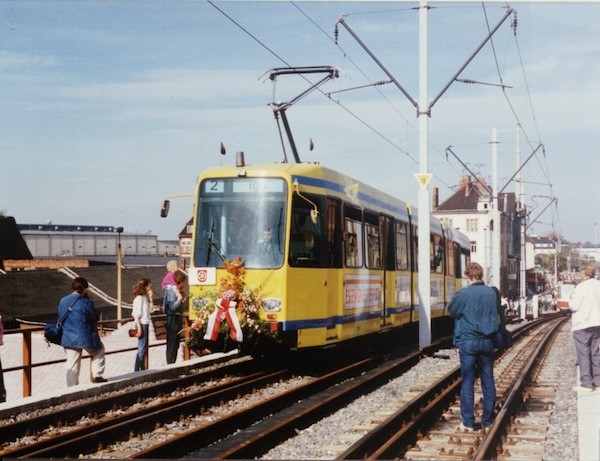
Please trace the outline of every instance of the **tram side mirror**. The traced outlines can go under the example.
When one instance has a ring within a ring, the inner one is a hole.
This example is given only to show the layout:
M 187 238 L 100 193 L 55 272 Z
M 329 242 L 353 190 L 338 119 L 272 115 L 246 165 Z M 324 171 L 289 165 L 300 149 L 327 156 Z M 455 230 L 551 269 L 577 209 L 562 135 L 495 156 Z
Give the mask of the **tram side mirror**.
M 168 214 L 170 205 L 170 201 L 168 200 L 164 200 L 162 205 L 160 215 L 162 218 L 166 218 Z

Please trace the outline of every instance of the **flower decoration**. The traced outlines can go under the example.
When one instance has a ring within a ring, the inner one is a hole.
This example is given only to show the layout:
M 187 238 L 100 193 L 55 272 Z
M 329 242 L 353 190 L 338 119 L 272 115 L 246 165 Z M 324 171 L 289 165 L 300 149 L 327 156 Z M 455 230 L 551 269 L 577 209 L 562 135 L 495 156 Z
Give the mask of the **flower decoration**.
M 190 336 L 187 342 L 190 347 L 201 350 L 206 347 L 211 348 L 221 340 L 224 342 L 223 349 L 228 350 L 241 342 L 245 349 L 251 352 L 260 344 L 270 341 L 278 341 L 276 332 L 271 331 L 269 324 L 260 317 L 263 301 L 262 292 L 262 286 L 254 287 L 248 287 L 244 282 L 245 270 L 241 257 L 222 262 L 227 274 L 220 281 L 218 289 L 204 290 L 200 296 L 192 297 L 191 306 L 197 317 L 190 326 Z M 205 343 L 210 340 L 210 344 Z

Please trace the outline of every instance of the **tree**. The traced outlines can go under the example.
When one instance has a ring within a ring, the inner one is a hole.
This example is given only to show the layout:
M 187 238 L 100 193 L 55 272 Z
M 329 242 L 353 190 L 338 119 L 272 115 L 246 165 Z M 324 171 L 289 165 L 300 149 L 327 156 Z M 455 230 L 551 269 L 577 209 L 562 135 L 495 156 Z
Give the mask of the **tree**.
M 556 259 L 556 269 L 558 273 L 570 270 L 568 269 L 574 270 L 580 266 L 580 258 L 578 252 L 571 252 L 570 246 L 566 245 L 562 245 Z M 534 260 L 536 266 L 538 266 L 545 271 L 549 273 L 554 273 L 555 267 L 555 254 L 537 254 Z

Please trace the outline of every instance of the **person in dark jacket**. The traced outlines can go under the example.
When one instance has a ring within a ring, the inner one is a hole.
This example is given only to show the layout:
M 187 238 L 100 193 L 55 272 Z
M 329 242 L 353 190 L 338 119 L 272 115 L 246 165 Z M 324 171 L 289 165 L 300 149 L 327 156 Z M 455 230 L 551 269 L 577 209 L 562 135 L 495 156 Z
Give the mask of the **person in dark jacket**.
M 60 318 L 69 310 L 71 310 L 62 323 L 63 332 L 61 343 L 66 353 L 67 386 L 73 386 L 79 384 L 79 374 L 83 349 L 92 356 L 91 366 L 92 370 L 92 382 L 99 383 L 108 381 L 103 377 L 105 366 L 105 350 L 96 329 L 96 324 L 99 320 L 99 316 L 92 302 L 87 295 L 88 283 L 84 277 L 76 277 L 72 283 L 72 293 L 62 298 L 58 308 L 58 317 Z
M 166 359 L 168 365 L 176 362 L 181 339 L 182 321 L 182 303 L 183 299 L 182 288 L 182 283 L 178 280 L 179 272 L 178 264 L 176 260 L 170 260 L 167 264 L 167 273 L 161 282 L 161 286 L 164 291 L 163 306 L 163 311 L 166 315 L 166 328 L 167 332 L 166 349 Z
M 498 300 L 495 291 L 490 287 L 486 286 L 482 280 L 483 276 L 483 268 L 477 263 L 471 262 L 466 267 L 465 274 L 470 284 L 455 293 L 448 307 L 450 314 L 455 318 L 454 343 L 459 348 L 459 354 L 462 382 L 460 397 L 462 423 L 459 429 L 470 431 L 474 430 L 474 384 L 477 372 L 480 376 L 483 398 L 483 410 L 481 421 L 482 427 L 489 427 L 494 419 L 493 411 L 495 403 L 496 393 L 493 371 L 495 348 L 492 338 L 498 330 L 500 322 L 497 307 Z

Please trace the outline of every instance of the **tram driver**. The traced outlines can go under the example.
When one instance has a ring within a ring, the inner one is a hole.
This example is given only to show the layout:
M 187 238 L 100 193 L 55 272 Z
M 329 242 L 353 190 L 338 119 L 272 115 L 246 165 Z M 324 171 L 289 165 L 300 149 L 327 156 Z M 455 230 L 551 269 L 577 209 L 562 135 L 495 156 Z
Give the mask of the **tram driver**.
M 267 226 L 263 229 L 262 239 L 258 242 L 253 260 L 257 262 L 260 266 L 273 267 L 277 267 L 281 265 L 282 254 L 281 253 L 278 245 L 273 239 L 273 233 L 271 227 Z

